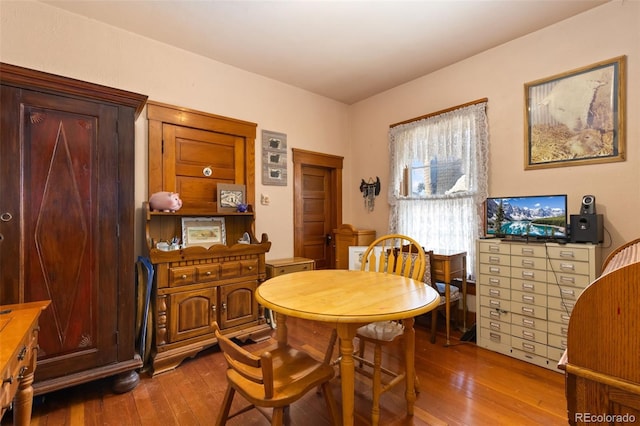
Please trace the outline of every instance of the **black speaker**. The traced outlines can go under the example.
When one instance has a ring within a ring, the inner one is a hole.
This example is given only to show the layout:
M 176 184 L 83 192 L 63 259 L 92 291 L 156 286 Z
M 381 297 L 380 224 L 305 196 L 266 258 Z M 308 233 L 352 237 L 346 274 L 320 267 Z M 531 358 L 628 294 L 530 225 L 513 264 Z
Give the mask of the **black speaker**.
M 603 214 L 581 214 L 579 215 L 570 215 L 570 241 L 573 243 L 591 243 L 595 244 L 603 242 L 604 238 L 603 225 Z
M 580 214 L 583 215 L 592 214 L 596 214 L 595 201 L 595 197 L 592 195 L 584 195 L 582 199 L 582 202 L 580 210 Z

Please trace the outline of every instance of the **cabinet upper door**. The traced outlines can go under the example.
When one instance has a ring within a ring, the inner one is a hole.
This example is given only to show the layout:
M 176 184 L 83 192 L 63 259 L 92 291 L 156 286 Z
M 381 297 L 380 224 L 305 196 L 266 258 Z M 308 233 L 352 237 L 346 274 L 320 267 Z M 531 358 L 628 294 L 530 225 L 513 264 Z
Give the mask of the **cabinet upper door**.
M 256 124 L 239 120 L 149 101 L 147 111 L 149 123 L 149 195 L 159 191 L 178 192 L 183 202 L 181 214 L 209 214 L 217 211 L 217 183 L 246 185 L 246 203 L 253 205 L 255 201 L 255 148 Z
M 245 184 L 245 142 L 244 138 L 211 131 L 201 130 L 168 124 L 163 124 L 163 164 L 165 172 L 165 189 L 179 193 L 182 201 L 188 205 L 199 205 L 212 211 L 216 209 L 215 201 L 218 183 L 231 184 Z

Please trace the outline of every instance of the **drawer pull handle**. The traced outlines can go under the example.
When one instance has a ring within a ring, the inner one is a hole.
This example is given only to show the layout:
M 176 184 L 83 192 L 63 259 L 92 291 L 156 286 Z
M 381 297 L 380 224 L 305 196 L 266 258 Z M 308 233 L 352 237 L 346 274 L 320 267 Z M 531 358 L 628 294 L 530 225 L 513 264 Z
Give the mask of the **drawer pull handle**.
M 535 289 L 534 285 L 530 283 L 524 283 L 523 281 L 522 285 L 522 289 L 528 291 L 534 291 Z
M 567 347 L 567 342 L 566 340 L 562 340 L 561 343 L 561 347 L 562 349 L 566 349 Z
M 27 347 L 25 346 L 23 346 L 18 355 L 17 358 L 20 361 L 24 360 L 26 356 L 27 352 Z
M 535 265 L 534 261 L 526 259 L 522 260 L 522 266 L 530 267 L 534 267 Z
M 524 314 L 533 315 L 534 315 L 534 311 L 535 312 L 533 308 L 526 307 L 522 307 L 522 311 Z
M 570 251 L 560 251 L 560 257 L 565 258 L 575 258 L 574 252 Z
M 9 376 L 8 378 L 3 379 L 3 385 L 7 383 L 9 384 L 13 384 L 14 379 L 13 376 Z
M 531 352 L 535 352 L 535 346 L 530 344 L 526 343 L 523 342 L 522 346 L 524 350 Z
M 500 318 L 500 313 L 497 311 L 490 311 L 489 314 L 491 317 Z
M 204 274 L 207 276 L 211 276 L 212 274 L 212 272 L 210 271 L 208 271 Z
M 180 278 L 184 280 L 185 279 L 187 279 L 187 275 L 186 274 L 182 274 Z
M 535 340 L 535 333 L 529 331 L 523 330 L 522 334 L 525 339 L 531 340 Z
M 535 277 L 535 273 L 532 271 L 522 271 L 522 276 L 524 277 L 533 279 Z
M 535 321 L 531 319 L 525 318 L 522 319 L 522 324 L 525 326 L 532 328 L 535 327 Z
M 573 264 L 565 263 L 561 263 L 560 268 L 560 269 L 564 270 L 568 270 L 573 271 L 575 270 L 575 265 Z
M 566 336 L 568 333 L 568 328 L 566 327 L 561 327 L 561 329 L 560 330 L 562 335 Z
M 564 303 L 563 301 L 562 305 L 566 310 L 571 311 L 573 310 L 574 304 Z
M 500 301 L 492 300 L 491 301 L 490 299 L 489 304 L 493 306 L 500 307 Z
M 26 366 L 22 366 L 19 371 L 17 378 L 20 380 L 24 379 L 25 372 L 27 371 L 28 367 Z
M 490 328 L 500 331 L 501 326 L 500 323 L 492 322 L 490 322 Z
M 522 254 L 528 255 L 532 255 L 534 254 L 534 250 L 530 248 L 523 248 L 521 251 Z
M 575 284 L 575 277 L 565 276 L 560 276 L 560 280 L 561 282 L 565 282 L 573 284 Z
M 565 314 L 561 314 L 561 320 L 565 322 L 568 322 L 570 318 L 570 316 Z
M 522 298 L 523 302 L 528 303 L 535 303 L 535 297 L 530 295 L 523 295 Z
M 496 256 L 489 256 L 489 262 L 492 263 L 500 263 L 500 258 Z
M 570 296 L 575 297 L 575 291 L 571 289 L 561 289 L 561 293 L 566 296 Z
M 489 281 L 490 284 L 495 285 L 499 285 L 500 283 L 500 279 L 496 278 L 490 278 Z
M 495 245 L 490 245 L 488 248 L 489 251 L 492 252 L 499 252 L 500 250 L 499 246 Z
M 500 290 L 496 289 L 490 289 L 489 292 L 490 295 L 499 297 L 500 295 Z
M 489 335 L 491 340 L 498 342 L 502 341 L 501 340 L 501 336 L 499 334 L 495 333 L 490 333 Z
M 249 271 L 253 270 L 253 266 L 249 266 L 248 269 Z
M 490 267 L 489 270 L 490 273 L 499 274 L 500 272 L 500 268 L 498 267 Z

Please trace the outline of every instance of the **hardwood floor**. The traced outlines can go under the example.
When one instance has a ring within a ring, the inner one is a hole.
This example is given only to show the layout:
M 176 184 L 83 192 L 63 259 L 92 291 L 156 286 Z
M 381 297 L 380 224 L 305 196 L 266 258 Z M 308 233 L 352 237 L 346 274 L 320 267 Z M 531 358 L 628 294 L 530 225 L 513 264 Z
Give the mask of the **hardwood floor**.
M 567 425 L 563 375 L 476 347 L 473 343 L 460 342 L 455 338 L 455 345 L 445 348 L 442 333 L 434 345 L 429 343 L 429 327 L 419 320 L 416 329 L 416 367 L 421 391 L 418 396 L 413 417 L 406 417 L 402 385 L 381 397 L 381 425 Z M 53 426 L 64 425 L 210 425 L 214 423 L 225 389 L 225 361 L 216 346 L 183 363 L 175 370 L 151 378 L 143 373 L 140 385 L 127 394 L 112 394 L 109 380 L 104 380 L 51 393 L 36 399 L 31 425 Z M 290 342 L 321 358 L 330 332 L 325 325 L 291 318 L 288 323 Z M 315 392 L 311 392 L 291 407 L 292 425 L 311 426 L 330 425 L 323 398 Z M 356 425 L 369 425 L 370 393 L 368 380 L 357 375 L 356 392 Z M 267 420 L 254 410 L 230 420 L 229 425 L 268 425 Z M 246 344 L 250 350 L 258 350 L 273 344 L 274 338 L 264 342 Z M 340 383 L 337 377 L 334 381 L 334 395 L 339 404 Z M 2 425 L 11 425 L 11 412 L 2 421 Z M 388 356 L 388 362 L 398 362 L 400 354 Z M 241 406 L 243 401 L 236 395 L 233 408 Z

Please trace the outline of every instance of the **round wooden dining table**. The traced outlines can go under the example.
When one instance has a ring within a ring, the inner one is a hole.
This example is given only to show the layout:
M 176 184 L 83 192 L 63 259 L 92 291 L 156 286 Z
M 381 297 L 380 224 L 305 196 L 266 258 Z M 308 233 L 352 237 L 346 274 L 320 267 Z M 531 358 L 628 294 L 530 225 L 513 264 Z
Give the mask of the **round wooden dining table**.
M 372 322 L 390 320 L 402 320 L 404 325 L 407 413 L 412 416 L 415 399 L 414 376 L 415 342 L 414 317 L 425 313 L 437 307 L 440 299 L 438 294 L 434 289 L 420 281 L 397 275 L 384 273 L 347 270 L 313 270 L 282 275 L 270 279 L 260 285 L 256 291 L 256 298 L 259 303 L 277 313 L 276 337 L 280 344 L 287 344 L 286 316 L 324 322 L 335 328 L 340 339 L 340 361 L 343 425 L 348 426 L 353 425 L 354 419 L 355 367 L 353 356 L 354 347 L 353 340 L 359 327 Z

